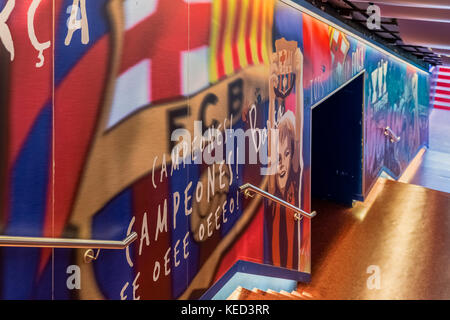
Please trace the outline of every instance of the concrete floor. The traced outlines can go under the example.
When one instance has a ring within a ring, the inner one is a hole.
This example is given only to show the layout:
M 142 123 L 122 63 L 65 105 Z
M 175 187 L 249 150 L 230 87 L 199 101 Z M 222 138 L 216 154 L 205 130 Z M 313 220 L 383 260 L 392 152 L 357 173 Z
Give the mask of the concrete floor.
M 312 220 L 312 282 L 308 285 L 299 285 L 299 292 L 305 291 L 317 299 L 450 299 L 450 194 L 445 193 L 417 186 L 379 178 L 374 190 L 375 195 L 363 203 L 358 203 L 353 209 L 322 201 L 313 201 L 313 209 L 321 213 Z M 377 275 L 379 280 L 379 288 L 376 279 Z
M 430 150 L 450 154 L 450 110 L 432 109 L 430 116 L 430 135 L 429 144 Z
M 433 109 L 430 116 L 430 131 L 429 148 L 424 154 L 421 160 L 421 164 L 415 174 L 407 182 L 412 184 L 419 185 L 432 189 L 450 193 L 450 110 Z
M 433 109 L 430 119 L 430 141 L 429 148 L 424 154 L 406 183 L 379 179 L 364 203 L 357 203 L 354 208 L 346 208 L 329 202 L 313 200 L 312 208 L 320 213 L 312 221 L 312 280 L 309 285 L 299 284 L 298 291 L 310 294 L 315 299 L 450 299 L 450 111 Z

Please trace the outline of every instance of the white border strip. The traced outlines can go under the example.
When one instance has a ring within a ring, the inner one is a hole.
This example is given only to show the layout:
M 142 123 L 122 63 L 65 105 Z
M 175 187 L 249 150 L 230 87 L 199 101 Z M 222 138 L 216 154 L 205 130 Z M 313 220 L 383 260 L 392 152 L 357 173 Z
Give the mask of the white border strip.
M 436 94 L 433 96 L 440 98 L 450 99 L 450 91 L 448 95 L 440 94 Z
M 434 90 L 441 90 L 447 92 L 449 92 L 450 95 L 450 89 L 449 87 L 435 86 L 431 86 L 431 89 Z
M 310 108 L 312 110 L 326 100 L 339 91 L 351 82 L 357 78 L 361 75 L 367 71 L 364 69 L 357 74 L 334 90 L 317 102 L 313 104 Z
M 434 104 L 435 105 L 447 107 L 450 107 L 450 103 L 443 102 L 439 101 L 435 101 Z
M 450 80 L 438 78 L 436 79 L 432 79 L 431 83 L 435 84 L 436 82 L 439 86 L 439 83 L 450 83 Z

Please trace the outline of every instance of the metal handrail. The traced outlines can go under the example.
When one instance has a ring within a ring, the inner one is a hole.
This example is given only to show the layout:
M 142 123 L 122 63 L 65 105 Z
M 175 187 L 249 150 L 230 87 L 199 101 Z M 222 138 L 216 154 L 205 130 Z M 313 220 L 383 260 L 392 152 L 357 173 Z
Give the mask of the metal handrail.
M 247 183 L 239 187 L 239 190 L 245 194 L 247 196 L 251 196 L 249 192 L 252 191 L 281 205 L 295 212 L 295 213 L 294 217 L 299 220 L 300 219 L 300 215 L 309 218 L 316 216 L 317 212 L 315 211 L 309 213 L 283 200 L 257 187 L 249 183 Z
M 395 134 L 389 126 L 384 129 L 384 134 L 387 136 L 389 136 L 391 142 L 393 143 L 397 143 L 399 142 L 401 138 Z
M 93 249 L 116 249 L 118 250 L 126 248 L 139 237 L 136 232 L 131 232 L 123 241 L 109 240 L 76 239 L 70 238 L 59 238 L 37 237 L 7 236 L 0 236 L 0 247 L 25 247 L 48 248 L 69 248 L 88 249 L 85 253 L 85 261 L 89 262 L 96 259 L 99 255 L 93 255 Z
M 124 249 L 129 246 L 132 242 L 136 240 L 138 236 L 136 232 L 133 232 L 122 241 L 104 240 L 79 239 L 65 238 L 28 237 L 14 236 L 0 236 L 0 247 L 36 247 L 59 248 L 105 249 Z

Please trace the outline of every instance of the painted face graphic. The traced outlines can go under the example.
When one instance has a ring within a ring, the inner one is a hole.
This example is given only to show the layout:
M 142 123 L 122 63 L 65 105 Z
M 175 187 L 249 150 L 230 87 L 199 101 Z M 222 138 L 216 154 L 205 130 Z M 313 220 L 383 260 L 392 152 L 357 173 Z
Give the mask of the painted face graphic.
M 276 178 L 277 184 L 278 189 L 283 193 L 284 193 L 286 186 L 290 170 L 291 163 L 292 157 L 292 151 L 289 143 L 289 139 L 287 138 L 281 142 L 280 147 L 278 158 L 278 166 Z

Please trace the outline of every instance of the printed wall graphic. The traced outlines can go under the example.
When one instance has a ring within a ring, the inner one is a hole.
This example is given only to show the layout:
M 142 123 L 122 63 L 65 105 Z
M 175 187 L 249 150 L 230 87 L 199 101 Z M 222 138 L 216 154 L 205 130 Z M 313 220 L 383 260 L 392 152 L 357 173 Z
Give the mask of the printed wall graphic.
M 279 159 L 276 173 L 269 176 L 268 192 L 286 201 L 295 206 L 300 207 L 301 193 L 301 179 L 303 167 L 302 154 L 303 112 L 303 56 L 295 41 L 289 41 L 282 38 L 275 40 L 276 51 L 272 54 L 271 71 L 269 82 L 269 124 L 271 129 L 278 129 L 278 135 L 276 143 L 271 141 L 272 136 L 269 134 L 268 150 L 269 158 L 272 153 L 271 148 L 276 147 L 277 151 L 272 154 Z M 293 219 L 294 213 L 277 203 L 269 200 L 265 209 L 267 237 L 265 247 L 269 247 L 265 261 L 274 265 L 295 269 L 299 269 L 300 235 L 299 222 Z M 274 158 L 271 163 L 276 161 Z
M 419 147 L 428 142 L 428 74 L 410 66 L 302 12 L 287 0 L 51 0 L 29 1 L 0 0 L 0 232 L 6 235 L 121 240 L 135 230 L 139 238 L 126 250 L 102 250 L 97 260 L 89 264 L 83 262 L 84 250 L 68 249 L 0 248 L 0 299 L 195 299 L 200 297 L 239 260 L 265 264 L 300 274 L 311 273 L 310 219 L 294 220 L 290 211 L 256 197 L 246 199 L 238 190 L 243 183 L 251 183 L 305 210 L 310 212 L 310 129 L 311 107 L 365 69 L 365 124 L 364 157 L 365 189 L 367 193 L 382 168 L 397 177 L 401 174 Z M 387 125 L 402 137 L 400 143 L 392 146 L 382 133 Z M 68 286 L 69 270 L 75 270 L 80 282 Z

